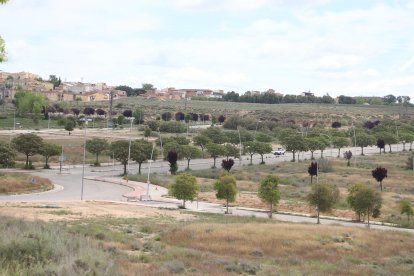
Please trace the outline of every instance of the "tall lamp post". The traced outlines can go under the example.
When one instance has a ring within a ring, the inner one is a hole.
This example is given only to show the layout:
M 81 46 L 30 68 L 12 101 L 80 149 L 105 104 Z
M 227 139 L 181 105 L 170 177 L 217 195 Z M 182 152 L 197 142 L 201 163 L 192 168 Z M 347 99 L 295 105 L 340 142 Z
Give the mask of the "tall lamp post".
M 128 182 L 128 175 L 130 171 L 130 161 L 131 151 L 132 135 L 132 125 L 134 118 L 132 117 L 129 118 L 130 122 L 130 131 L 129 140 L 128 155 L 127 172 L 126 178 Z
M 153 154 L 155 146 L 155 142 L 152 147 L 151 156 L 150 160 L 149 161 L 148 171 L 147 178 L 147 189 L 146 196 L 145 200 L 151 200 L 149 193 L 150 185 L 150 175 L 151 165 L 154 160 L 152 160 L 153 158 Z
M 82 174 L 81 191 L 81 200 L 83 200 L 84 186 L 84 176 L 85 170 L 86 152 L 86 129 L 89 121 L 91 121 L 91 119 L 83 118 L 82 122 L 83 121 L 85 122 L 84 131 L 84 144 L 83 161 Z

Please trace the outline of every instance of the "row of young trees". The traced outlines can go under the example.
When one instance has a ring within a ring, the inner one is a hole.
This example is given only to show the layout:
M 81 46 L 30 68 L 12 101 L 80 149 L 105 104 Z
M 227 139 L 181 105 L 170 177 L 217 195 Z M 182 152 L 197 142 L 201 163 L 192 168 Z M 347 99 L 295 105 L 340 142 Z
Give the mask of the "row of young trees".
M 349 205 L 358 217 L 359 222 L 363 218 L 367 219 L 368 227 L 370 224 L 371 217 L 375 218 L 379 217 L 382 204 L 382 198 L 380 193 L 362 183 L 356 183 L 348 188 L 348 195 L 346 199 Z M 320 213 L 330 211 L 340 199 L 339 189 L 334 185 L 326 183 L 313 183 L 310 193 L 306 197 L 308 203 L 316 209 L 317 217 L 317 223 L 320 224 Z M 183 208 L 185 208 L 186 201 L 194 201 L 200 189 L 196 177 L 188 173 L 181 173 L 176 178 L 174 183 L 170 185 L 169 190 L 170 194 L 178 199 L 183 200 Z M 269 205 L 269 218 L 272 218 L 274 208 L 278 203 L 281 197 L 279 186 L 280 181 L 278 177 L 274 175 L 269 175 L 261 181 L 258 190 L 258 197 L 265 203 Z M 226 171 L 218 178 L 214 184 L 217 199 L 224 199 L 226 202 L 226 213 L 229 213 L 229 203 L 234 202 L 238 191 L 235 177 Z M 406 214 L 409 220 L 414 213 L 413 209 L 409 201 L 403 199 L 400 204 L 400 208 L 401 214 Z

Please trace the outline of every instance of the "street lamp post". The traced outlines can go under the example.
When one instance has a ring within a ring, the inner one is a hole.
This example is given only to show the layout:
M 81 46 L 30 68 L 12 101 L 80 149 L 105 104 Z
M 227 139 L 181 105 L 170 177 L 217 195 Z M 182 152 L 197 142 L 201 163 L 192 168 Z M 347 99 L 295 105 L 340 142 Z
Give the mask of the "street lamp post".
M 146 200 L 151 200 L 149 193 L 150 185 L 150 177 L 151 165 L 154 160 L 152 160 L 153 158 L 153 154 L 155 146 L 155 144 L 153 144 L 151 153 L 151 157 L 149 161 L 148 171 L 147 178 L 147 185 Z
M 127 172 L 127 176 L 126 174 L 127 180 L 128 182 L 128 175 L 130 171 L 130 160 L 131 150 L 132 134 L 131 135 L 132 129 L 133 117 L 132 117 L 128 119 L 130 120 L 130 129 L 129 142 L 128 155 Z
M 83 161 L 82 174 L 81 191 L 81 200 L 83 200 L 84 186 L 84 176 L 85 170 L 86 152 L 86 129 L 89 121 L 91 121 L 91 119 L 88 119 L 84 118 L 83 121 L 85 122 L 84 131 L 84 144 Z

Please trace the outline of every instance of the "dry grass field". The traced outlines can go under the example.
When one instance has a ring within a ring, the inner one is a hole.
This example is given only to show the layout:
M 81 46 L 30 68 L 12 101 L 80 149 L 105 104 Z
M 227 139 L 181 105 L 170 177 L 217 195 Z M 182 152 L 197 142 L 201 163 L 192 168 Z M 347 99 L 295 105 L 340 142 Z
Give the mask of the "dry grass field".
M 173 274 L 190 275 L 333 275 L 411 275 L 414 268 L 414 235 L 401 232 L 392 232 L 336 226 L 284 223 L 251 217 L 236 217 L 223 215 L 201 214 L 175 210 L 161 210 L 148 207 L 100 202 L 83 202 L 77 206 L 73 203 L 59 203 L 59 209 L 47 208 L 41 204 L 3 204 L 0 208 L 1 221 L 6 222 L 0 225 L 0 236 L 9 238 L 0 238 L 0 275 L 21 275 L 35 272 L 41 275 L 61 275 L 67 273 L 71 275 L 169 275 Z M 22 220 L 9 218 L 16 215 L 20 212 L 29 214 Z
M 14 173 L 6 173 L 0 172 L 0 194 L 8 194 L 29 193 L 45 191 L 52 189 L 53 185 L 50 180 L 28 174 Z

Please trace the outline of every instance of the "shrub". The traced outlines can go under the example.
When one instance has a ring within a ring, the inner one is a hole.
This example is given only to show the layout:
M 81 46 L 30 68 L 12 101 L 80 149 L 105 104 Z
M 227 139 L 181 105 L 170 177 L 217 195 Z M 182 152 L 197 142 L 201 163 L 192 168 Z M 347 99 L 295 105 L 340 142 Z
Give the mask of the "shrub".
M 161 132 L 172 133 L 182 133 L 186 132 L 186 127 L 183 123 L 176 121 L 170 121 L 166 122 L 161 122 L 159 128 Z

